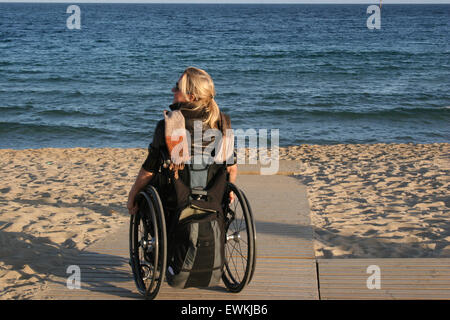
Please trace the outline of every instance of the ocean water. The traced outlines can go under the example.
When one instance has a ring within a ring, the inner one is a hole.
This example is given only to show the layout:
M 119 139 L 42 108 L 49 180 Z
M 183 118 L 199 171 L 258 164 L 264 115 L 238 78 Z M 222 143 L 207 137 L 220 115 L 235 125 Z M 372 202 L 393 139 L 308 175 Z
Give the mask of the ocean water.
M 68 4 L 52 4 L 0 3 L 0 148 L 81 147 L 146 147 L 152 138 L 155 125 L 172 101 L 171 89 L 186 66 L 195 66 L 205 69 L 214 79 L 219 107 L 230 115 L 234 129 L 279 129 L 281 145 L 310 144 L 401 142 L 425 143 L 450 142 L 450 5 L 382 5 L 380 30 L 369 30 L 366 25 L 368 5 L 297 5 L 79 4 L 81 11 L 81 30 L 69 30 L 66 26 Z

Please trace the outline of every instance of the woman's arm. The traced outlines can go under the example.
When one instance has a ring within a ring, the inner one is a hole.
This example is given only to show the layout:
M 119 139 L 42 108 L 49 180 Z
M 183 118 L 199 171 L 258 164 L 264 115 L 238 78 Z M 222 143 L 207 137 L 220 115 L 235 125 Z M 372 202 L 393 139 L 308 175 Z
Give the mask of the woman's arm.
M 233 164 L 235 165 L 229 166 L 227 167 L 227 171 L 229 174 L 229 182 L 233 183 L 233 185 L 236 181 L 238 171 L 237 166 L 237 164 Z M 230 192 L 229 196 L 230 200 L 230 203 L 234 201 L 235 196 L 233 192 Z
M 138 208 L 134 200 L 136 196 L 150 181 L 153 175 L 153 173 L 147 171 L 141 167 L 135 182 L 132 187 L 129 193 L 127 207 L 129 211 L 129 214 L 135 214 Z
M 233 185 L 236 181 L 238 171 L 237 166 L 237 164 L 233 164 L 235 165 L 229 166 L 227 167 L 227 171 L 229 174 L 229 182 L 233 183 Z
M 153 176 L 153 174 L 151 171 L 158 169 L 159 165 L 159 161 L 160 149 L 164 143 L 164 120 L 160 120 L 157 125 L 153 136 L 153 140 L 149 146 L 147 158 L 141 167 L 135 182 L 131 189 L 129 193 L 127 207 L 130 214 L 134 214 L 137 210 L 137 205 L 135 205 L 134 200 L 137 194 L 149 183 Z

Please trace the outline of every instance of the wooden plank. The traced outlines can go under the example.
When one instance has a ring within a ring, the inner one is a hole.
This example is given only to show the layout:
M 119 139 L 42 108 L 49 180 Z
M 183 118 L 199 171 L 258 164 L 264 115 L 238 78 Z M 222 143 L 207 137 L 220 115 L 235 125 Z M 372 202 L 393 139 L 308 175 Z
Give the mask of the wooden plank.
M 390 258 L 382 259 L 317 259 L 320 294 L 321 299 L 450 299 L 450 258 L 426 258 L 422 259 L 402 258 L 396 259 Z M 380 271 L 380 288 L 368 288 L 367 281 L 374 273 L 366 271 L 368 267 L 373 265 L 378 266 Z
M 324 267 L 328 265 L 335 266 L 341 266 L 359 268 L 364 265 L 379 265 L 381 264 L 385 266 L 393 265 L 395 266 L 399 265 L 408 267 L 409 266 L 428 266 L 432 265 L 448 267 L 450 266 L 450 258 L 373 258 L 369 259 L 318 259 L 319 264 Z M 359 263 L 354 263 L 357 261 Z M 407 261 L 407 264 L 404 262 Z

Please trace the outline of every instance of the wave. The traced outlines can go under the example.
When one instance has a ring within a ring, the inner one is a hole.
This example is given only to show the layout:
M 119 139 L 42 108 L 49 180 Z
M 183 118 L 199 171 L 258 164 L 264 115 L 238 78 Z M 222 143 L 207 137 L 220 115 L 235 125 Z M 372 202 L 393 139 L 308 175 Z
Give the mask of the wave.
M 419 52 L 413 52 L 405 50 L 362 50 L 358 49 L 356 50 L 334 49 L 332 50 L 310 51 L 304 51 L 296 53 L 296 57 L 322 57 L 332 55 L 352 55 L 360 57 L 365 56 L 374 56 L 372 55 L 381 56 L 397 56 L 395 55 L 404 56 L 422 56 L 420 55 L 426 56 L 427 53 Z
M 84 95 L 83 93 L 77 90 L 73 91 L 58 90 L 54 89 L 48 90 L 22 89 L 24 90 L 0 90 L 0 93 L 16 94 L 23 95 L 29 94 L 30 95 L 37 95 L 35 94 L 42 95 L 59 95 L 63 97 L 80 97 Z
M 28 69 L 22 69 L 18 70 L 8 70 L 8 73 L 11 74 L 18 74 L 16 75 L 25 74 L 39 74 L 46 73 L 46 70 L 42 70 Z
M 30 104 L 26 104 L 28 105 L 14 106 L 1 106 L 0 104 L 0 113 L 6 112 L 10 111 L 15 112 L 25 111 L 29 111 L 33 109 L 33 106 Z
M 353 117 L 357 118 L 362 117 L 376 117 L 399 118 L 407 118 L 421 116 L 429 117 L 442 116 L 450 116 L 450 110 L 443 108 L 410 108 L 401 107 L 387 110 L 361 111 L 362 112 L 352 111 L 319 111 L 321 110 L 310 111 L 309 113 L 313 115 L 331 115 L 333 114 L 342 117 Z
M 327 118 L 334 117 L 345 119 L 377 118 L 388 119 L 416 118 L 420 117 L 425 118 L 450 118 L 450 110 L 448 107 L 430 108 L 410 108 L 400 107 L 397 108 L 386 110 L 361 111 L 339 110 L 318 110 L 292 109 L 276 109 L 255 111 L 255 115 L 266 116 L 296 116 L 327 117 Z
M 0 66 L 9 66 L 14 65 L 14 62 L 8 61 L 0 61 Z
M 50 110 L 45 110 L 37 112 L 38 115 L 50 116 L 63 117 L 71 117 L 75 116 L 88 117 L 97 117 L 102 116 L 105 114 L 103 113 L 94 113 L 86 112 L 78 110 L 67 110 L 57 109 L 54 109 Z
M 411 57 L 416 56 L 424 56 L 428 53 L 405 51 L 407 50 L 373 50 L 375 51 L 355 49 L 355 50 L 336 49 L 324 50 L 314 51 L 306 50 L 276 51 L 270 52 L 264 51 L 252 53 L 237 53 L 231 54 L 231 57 L 241 59 L 260 59 L 258 58 L 267 59 L 281 59 L 286 58 L 293 59 L 320 58 L 334 56 L 348 56 L 361 58 L 366 56 L 371 57 L 375 55 L 376 57 L 385 56 L 387 57 L 398 56 L 404 57 L 405 56 Z
M 76 135 L 88 137 L 90 136 L 114 134 L 114 132 L 110 130 L 101 128 L 97 128 L 85 126 L 81 126 L 77 127 L 75 126 L 61 125 L 39 124 L 31 123 L 9 122 L 5 122 L 1 121 L 0 124 L 0 134 L 5 134 L 13 132 L 25 135 L 33 135 L 58 134 L 64 136 L 71 136 Z

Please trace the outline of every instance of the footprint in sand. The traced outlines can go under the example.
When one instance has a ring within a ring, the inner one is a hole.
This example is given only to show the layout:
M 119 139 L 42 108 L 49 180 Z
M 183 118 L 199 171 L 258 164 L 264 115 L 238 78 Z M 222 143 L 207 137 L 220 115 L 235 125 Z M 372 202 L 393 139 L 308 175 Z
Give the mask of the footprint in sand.
M 4 193 L 3 194 L 7 193 L 11 191 L 11 187 L 8 187 L 0 189 L 0 193 Z

